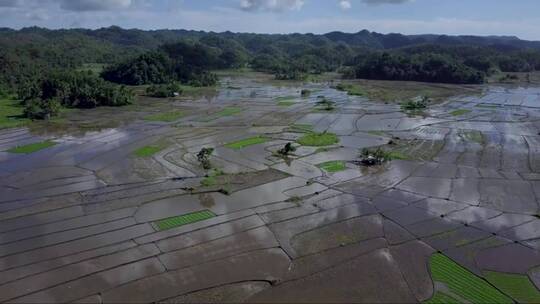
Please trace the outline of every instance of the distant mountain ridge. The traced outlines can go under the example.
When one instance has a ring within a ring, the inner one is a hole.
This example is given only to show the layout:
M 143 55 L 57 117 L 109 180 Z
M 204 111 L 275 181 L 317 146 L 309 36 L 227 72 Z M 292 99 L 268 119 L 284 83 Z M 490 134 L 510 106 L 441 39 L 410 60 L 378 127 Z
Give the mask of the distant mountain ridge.
M 529 48 L 540 49 L 540 41 L 534 41 L 522 40 L 515 36 L 485 36 L 463 35 L 456 36 L 431 34 L 411 35 L 405 35 L 397 33 L 382 34 L 365 30 L 355 33 L 332 32 L 322 35 L 333 41 L 337 42 L 341 41 L 351 45 L 372 47 L 382 49 L 390 49 L 422 44 L 461 45 L 489 46 L 494 47 L 503 46 L 518 49 Z
M 116 26 L 112 26 L 93 30 L 89 29 L 62 29 L 54 30 L 36 27 L 29 27 L 18 30 L 7 28 L 0 28 L 0 35 L 21 36 L 36 35 L 46 39 L 57 38 L 71 34 L 76 34 L 122 46 L 144 48 L 154 48 L 162 44 L 185 38 L 197 39 L 203 36 L 210 34 L 231 38 L 244 39 L 257 36 L 277 39 L 285 37 L 301 37 L 307 39 L 324 38 L 337 43 L 341 42 L 353 47 L 364 47 L 378 49 L 392 49 L 423 44 L 458 45 L 480 46 L 507 49 L 540 49 L 540 41 L 533 41 L 523 40 L 513 36 L 485 36 L 463 35 L 459 36 L 431 34 L 407 35 L 396 33 L 383 34 L 366 30 L 362 30 L 356 33 L 348 33 L 336 31 L 323 34 L 300 34 L 296 33 L 286 34 L 265 34 L 222 32 L 218 33 L 201 31 L 177 29 L 146 30 L 134 29 L 126 29 Z

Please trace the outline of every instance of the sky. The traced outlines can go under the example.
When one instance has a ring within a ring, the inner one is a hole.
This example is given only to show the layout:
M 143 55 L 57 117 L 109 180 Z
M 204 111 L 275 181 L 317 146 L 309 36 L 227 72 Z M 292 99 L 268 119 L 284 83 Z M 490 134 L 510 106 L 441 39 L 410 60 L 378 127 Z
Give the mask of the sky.
M 224 31 L 266 33 L 325 33 L 333 31 L 356 32 L 365 29 L 382 33 L 470 35 L 498 35 L 517 36 L 523 39 L 540 40 L 540 0 L 337 0 L 0 0 L 0 27 L 19 28 L 33 26 L 52 28 L 97 28 L 115 25 L 125 28 L 156 29 L 188 29 L 220 32 Z

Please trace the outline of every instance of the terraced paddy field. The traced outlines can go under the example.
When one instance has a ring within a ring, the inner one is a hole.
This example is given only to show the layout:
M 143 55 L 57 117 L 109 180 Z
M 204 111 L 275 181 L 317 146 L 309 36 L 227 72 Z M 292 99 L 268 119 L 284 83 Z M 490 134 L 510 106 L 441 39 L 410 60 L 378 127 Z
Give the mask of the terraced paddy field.
M 0 302 L 24 303 L 239 302 L 259 303 L 324 302 L 533 303 L 539 301 L 540 271 L 540 87 L 444 87 L 444 99 L 433 103 L 418 116 L 402 112 L 399 102 L 375 99 L 373 94 L 353 94 L 334 89 L 335 82 L 283 83 L 238 75 L 222 77 L 222 85 L 211 95 L 169 100 L 144 99 L 130 108 L 75 111 L 61 123 L 0 130 Z M 379 147 L 395 157 L 379 166 L 365 167 L 360 164 L 360 151 Z M 335 102 L 335 110 L 327 113 L 314 110 L 322 96 Z M 196 155 L 204 148 L 211 148 L 210 169 L 203 168 Z M 438 89 L 422 84 L 419 93 Z M 414 84 L 406 84 L 407 94 L 411 94 Z M 314 93 L 301 97 L 303 88 Z M 288 142 L 291 151 L 280 153 Z M 453 88 L 457 94 L 446 95 Z

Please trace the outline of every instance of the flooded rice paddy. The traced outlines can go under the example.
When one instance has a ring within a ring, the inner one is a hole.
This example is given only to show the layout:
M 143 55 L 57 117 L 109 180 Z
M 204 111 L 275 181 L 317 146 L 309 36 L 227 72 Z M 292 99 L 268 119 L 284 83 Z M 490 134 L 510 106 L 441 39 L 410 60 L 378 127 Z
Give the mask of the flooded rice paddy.
M 415 115 L 402 112 L 398 104 L 379 102 L 332 89 L 328 83 L 283 86 L 237 77 L 223 79 L 221 88 L 212 96 L 172 101 L 170 105 L 133 111 L 131 118 L 118 117 L 115 126 L 90 131 L 13 129 L 0 131 L 0 302 L 71 302 L 98 303 L 158 302 L 423 302 L 433 300 L 517 302 L 540 300 L 540 234 L 539 203 L 540 191 L 540 88 L 484 87 L 480 95 L 458 94 Z M 285 158 L 275 153 L 290 141 L 294 143 L 308 132 L 325 132 L 337 135 L 339 143 L 324 147 L 295 145 L 298 149 Z M 368 168 L 357 165 L 361 149 L 383 146 L 403 156 L 381 166 Z M 210 159 L 213 169 L 204 171 L 195 156 L 203 147 L 215 149 Z M 334 110 L 324 111 L 315 105 L 324 97 L 335 102 Z M 106 119 L 115 124 L 115 117 L 89 112 L 88 119 Z M 163 119 L 154 114 L 177 111 Z M 301 96 L 301 89 L 310 89 L 310 96 Z M 15 147 L 25 153 L 12 153 Z

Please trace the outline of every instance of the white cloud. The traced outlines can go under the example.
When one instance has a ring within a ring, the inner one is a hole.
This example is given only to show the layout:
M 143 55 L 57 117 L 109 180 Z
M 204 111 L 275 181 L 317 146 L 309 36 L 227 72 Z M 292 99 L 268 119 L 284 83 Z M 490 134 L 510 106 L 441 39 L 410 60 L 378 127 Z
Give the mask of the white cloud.
M 304 0 L 240 0 L 240 9 L 247 11 L 268 11 L 279 12 L 289 10 L 300 10 L 303 6 L 305 2 Z
M 339 3 L 340 8 L 344 10 L 348 10 L 352 8 L 352 4 L 351 4 L 350 0 L 341 0 Z

